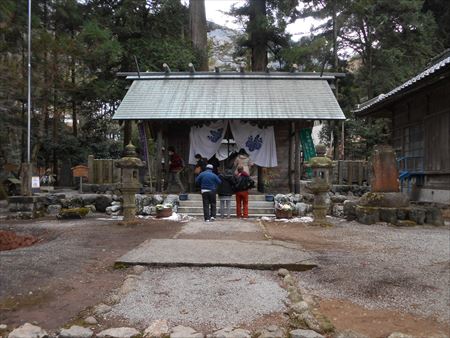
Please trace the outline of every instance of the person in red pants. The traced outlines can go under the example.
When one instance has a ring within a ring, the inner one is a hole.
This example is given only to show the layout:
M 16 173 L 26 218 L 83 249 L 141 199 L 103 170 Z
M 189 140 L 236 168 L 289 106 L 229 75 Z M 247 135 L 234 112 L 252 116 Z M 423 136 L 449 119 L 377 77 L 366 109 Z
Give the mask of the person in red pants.
M 248 197 L 249 195 L 248 190 L 255 186 L 254 181 L 250 178 L 248 173 L 244 171 L 244 167 L 238 165 L 236 178 L 235 182 L 236 200 L 236 214 L 238 218 L 248 218 Z

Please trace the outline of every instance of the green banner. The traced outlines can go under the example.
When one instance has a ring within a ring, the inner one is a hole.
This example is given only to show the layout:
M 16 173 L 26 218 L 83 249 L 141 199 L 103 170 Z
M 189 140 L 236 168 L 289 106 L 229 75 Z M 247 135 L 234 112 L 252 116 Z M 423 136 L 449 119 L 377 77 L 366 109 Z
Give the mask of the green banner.
M 311 134 L 312 134 L 312 129 L 310 128 L 304 128 L 300 130 L 300 139 L 303 151 L 304 157 L 304 161 L 307 162 L 313 157 L 317 156 L 316 155 L 315 149 Z M 308 177 L 311 178 L 312 176 L 312 172 L 311 168 L 307 168 L 306 171 Z

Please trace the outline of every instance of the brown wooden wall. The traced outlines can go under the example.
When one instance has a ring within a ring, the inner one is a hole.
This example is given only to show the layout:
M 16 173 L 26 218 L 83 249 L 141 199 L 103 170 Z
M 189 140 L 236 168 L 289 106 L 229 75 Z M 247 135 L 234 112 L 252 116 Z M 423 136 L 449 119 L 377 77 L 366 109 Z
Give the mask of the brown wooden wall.
M 425 88 L 420 91 L 406 97 L 392 106 L 393 136 L 393 145 L 397 152 L 398 156 L 404 156 L 409 154 L 421 156 L 422 154 L 423 160 L 420 164 L 420 160 L 408 162 L 408 169 L 415 166 L 426 174 L 424 185 L 426 187 L 440 189 L 450 189 L 450 78 L 447 78 L 431 86 Z
M 275 124 L 274 128 L 276 144 L 278 164 L 277 168 L 268 168 L 264 174 L 264 180 L 269 183 L 266 187 L 267 193 L 286 193 L 290 192 L 289 181 L 289 142 L 290 122 L 286 121 L 286 122 Z M 290 159 L 293 160 L 293 154 Z M 292 168 L 293 170 L 293 166 L 291 163 Z

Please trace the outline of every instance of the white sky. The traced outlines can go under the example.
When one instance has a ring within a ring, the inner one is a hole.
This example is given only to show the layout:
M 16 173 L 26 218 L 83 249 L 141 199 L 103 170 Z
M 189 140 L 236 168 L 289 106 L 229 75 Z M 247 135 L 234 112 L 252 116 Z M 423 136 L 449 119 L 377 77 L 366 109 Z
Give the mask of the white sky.
M 234 22 L 234 18 L 223 14 L 223 12 L 228 12 L 233 4 L 237 4 L 245 2 L 245 0 L 205 0 L 206 17 L 208 21 L 211 21 L 224 26 L 235 29 L 242 29 L 239 25 Z M 313 25 L 316 26 L 320 24 L 320 21 L 310 18 L 306 19 L 298 19 L 295 23 L 291 24 L 286 28 L 291 35 L 294 40 L 298 40 L 304 35 L 309 35 L 310 30 Z M 190 0 L 183 0 L 184 3 L 188 3 Z

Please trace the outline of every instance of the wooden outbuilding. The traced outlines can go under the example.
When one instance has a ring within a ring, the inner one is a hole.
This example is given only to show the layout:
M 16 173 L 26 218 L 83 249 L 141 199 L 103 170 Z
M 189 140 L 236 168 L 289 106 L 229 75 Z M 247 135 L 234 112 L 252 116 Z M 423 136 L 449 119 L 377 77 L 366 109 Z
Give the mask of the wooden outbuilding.
M 129 126 L 131 120 L 139 124 L 141 136 L 150 137 L 155 141 L 155 163 L 167 162 L 167 154 L 160 150 L 173 145 L 186 164 L 190 163 L 190 155 L 192 144 L 190 138 L 193 128 L 219 121 L 226 121 L 228 126 L 234 121 L 241 121 L 260 128 L 273 128 L 276 148 L 277 166 L 269 168 L 257 167 L 258 191 L 281 192 L 299 192 L 301 169 L 301 151 L 299 133 L 302 128 L 311 128 L 315 120 L 341 120 L 345 117 L 329 85 L 344 74 L 283 72 L 260 73 L 224 72 L 167 72 L 161 73 L 122 73 L 128 80 L 133 81 L 113 118 L 126 122 L 125 131 L 130 135 Z M 229 126 L 225 127 L 223 138 L 226 144 L 232 144 L 234 137 Z M 193 190 L 193 175 L 189 172 L 183 175 L 184 184 Z M 157 190 L 161 190 L 160 182 L 161 172 L 158 164 L 155 171 Z
M 400 180 L 402 191 L 409 194 L 413 200 L 436 202 L 450 204 L 450 49 L 435 59 L 433 63 L 422 72 L 389 92 L 378 96 L 358 106 L 355 110 L 356 115 L 360 117 L 389 118 L 392 122 L 392 144 L 396 152 L 400 176 Z

